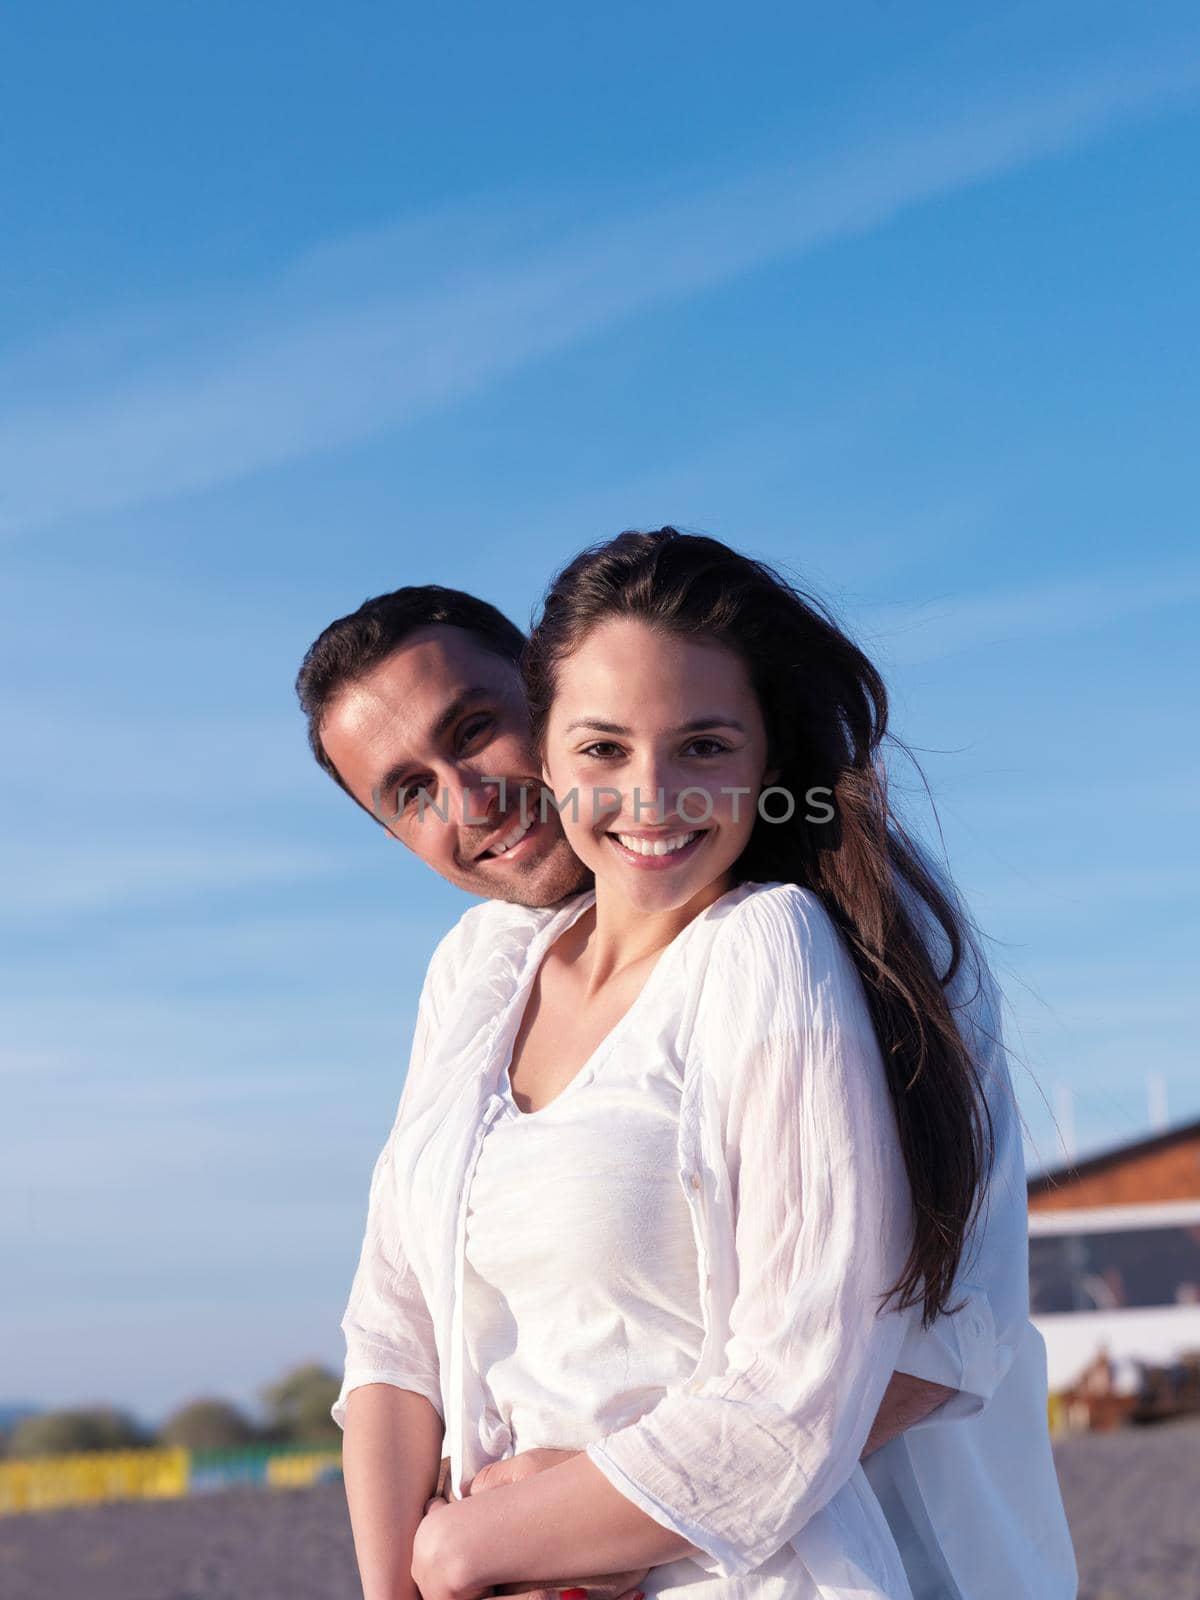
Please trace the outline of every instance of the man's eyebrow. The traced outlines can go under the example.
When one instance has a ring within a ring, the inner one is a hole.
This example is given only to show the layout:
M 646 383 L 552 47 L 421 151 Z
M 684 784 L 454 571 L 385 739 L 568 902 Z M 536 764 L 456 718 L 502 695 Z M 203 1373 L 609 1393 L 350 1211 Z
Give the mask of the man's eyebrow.
M 476 685 L 462 691 L 439 716 L 430 731 L 430 742 L 435 743 L 440 741 L 463 713 L 481 700 L 496 698 L 496 689 L 485 685 Z
M 481 701 L 495 698 L 495 690 L 485 685 L 475 685 L 460 692 L 439 715 L 429 732 L 430 743 L 439 743 L 454 724 L 463 714 Z M 374 787 L 379 796 L 387 795 L 414 763 L 406 758 L 392 764 Z
M 669 731 L 676 735 L 700 732 L 717 728 L 729 728 L 741 733 L 746 731 L 743 725 L 735 718 L 715 715 L 707 715 L 690 721 Z M 599 718 L 590 716 L 577 719 L 568 724 L 563 732 L 568 733 L 579 727 L 621 736 L 629 734 L 631 730 L 624 726 L 605 721 Z

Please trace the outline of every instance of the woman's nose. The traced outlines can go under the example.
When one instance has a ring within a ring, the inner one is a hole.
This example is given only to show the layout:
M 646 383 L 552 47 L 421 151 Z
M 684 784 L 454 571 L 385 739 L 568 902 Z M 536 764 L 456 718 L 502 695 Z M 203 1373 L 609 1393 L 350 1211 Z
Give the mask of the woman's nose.
M 625 797 L 630 821 L 654 825 L 665 821 L 670 814 L 673 792 L 670 772 L 665 764 L 653 758 L 647 758 L 634 770 L 632 787 Z

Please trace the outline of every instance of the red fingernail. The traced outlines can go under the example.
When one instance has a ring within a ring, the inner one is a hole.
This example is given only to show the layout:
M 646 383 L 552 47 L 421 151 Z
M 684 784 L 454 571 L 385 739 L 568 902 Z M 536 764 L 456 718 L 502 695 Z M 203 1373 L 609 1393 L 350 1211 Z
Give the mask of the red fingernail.
M 586 1600 L 588 1591 L 584 1588 L 580 1587 L 572 1587 L 559 1591 L 560 1600 Z

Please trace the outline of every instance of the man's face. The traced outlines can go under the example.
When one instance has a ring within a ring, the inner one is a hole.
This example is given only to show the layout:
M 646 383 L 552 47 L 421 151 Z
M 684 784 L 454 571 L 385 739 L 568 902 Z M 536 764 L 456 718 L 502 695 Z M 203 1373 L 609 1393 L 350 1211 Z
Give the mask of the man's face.
M 472 894 L 532 906 L 550 905 L 590 883 L 590 875 L 567 845 L 555 810 L 540 806 L 540 766 L 530 749 L 526 705 L 517 668 L 484 648 L 465 630 L 439 623 L 416 632 L 381 663 L 342 690 L 328 708 L 320 731 L 323 747 L 355 798 L 382 821 L 386 829 L 444 878 Z

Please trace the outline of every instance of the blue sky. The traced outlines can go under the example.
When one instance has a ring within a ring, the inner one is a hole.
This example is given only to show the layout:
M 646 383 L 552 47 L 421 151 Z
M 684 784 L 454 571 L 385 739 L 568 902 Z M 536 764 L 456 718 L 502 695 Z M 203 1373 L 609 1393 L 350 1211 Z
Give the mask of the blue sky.
M 8 7 L 0 271 L 0 704 L 3 708 L 0 1241 L 0 1397 L 54 1404 L 113 1398 L 151 1417 L 200 1392 L 244 1398 L 296 1360 L 341 1361 L 339 1321 L 360 1238 L 370 1166 L 393 1116 L 424 959 L 466 901 L 389 843 L 310 763 L 290 685 L 304 647 L 330 618 L 401 582 L 439 581 L 481 592 L 525 624 L 549 574 L 579 546 L 627 526 L 688 525 L 768 558 L 828 598 L 889 675 L 896 731 L 921 753 L 954 870 L 987 933 L 1006 993 L 1031 1167 L 1058 1158 L 1051 1109 L 1068 1107 L 1079 1152 L 1147 1130 L 1147 1074 L 1159 1073 L 1173 1119 L 1200 1115 L 1193 1017 L 1197 907 L 1195 703 L 1200 29 L 1184 5 L 1010 4 L 978 20 L 952 5 L 459 7 L 161 5 Z M 928 830 L 915 776 L 898 769 L 896 787 Z

